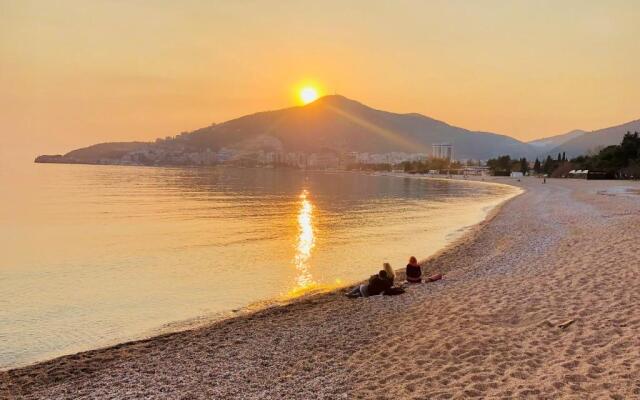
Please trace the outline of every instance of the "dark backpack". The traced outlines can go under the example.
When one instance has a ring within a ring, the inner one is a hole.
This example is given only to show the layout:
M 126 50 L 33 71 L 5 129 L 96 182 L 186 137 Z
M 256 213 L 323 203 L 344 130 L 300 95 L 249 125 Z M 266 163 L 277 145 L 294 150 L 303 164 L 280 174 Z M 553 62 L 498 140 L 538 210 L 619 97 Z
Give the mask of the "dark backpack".
M 398 295 L 405 293 L 405 291 L 403 288 L 399 287 L 393 287 L 386 289 L 383 293 L 383 295 L 391 296 Z

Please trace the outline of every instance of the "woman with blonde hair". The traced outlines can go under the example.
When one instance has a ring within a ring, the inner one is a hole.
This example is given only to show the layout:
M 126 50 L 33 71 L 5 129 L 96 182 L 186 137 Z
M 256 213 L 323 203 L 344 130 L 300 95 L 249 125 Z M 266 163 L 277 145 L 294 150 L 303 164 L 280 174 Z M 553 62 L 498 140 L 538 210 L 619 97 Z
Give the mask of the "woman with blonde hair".
M 384 264 L 383 262 L 383 268 L 386 272 L 387 273 L 387 277 L 393 282 L 395 278 L 395 272 L 389 263 L 385 262 Z

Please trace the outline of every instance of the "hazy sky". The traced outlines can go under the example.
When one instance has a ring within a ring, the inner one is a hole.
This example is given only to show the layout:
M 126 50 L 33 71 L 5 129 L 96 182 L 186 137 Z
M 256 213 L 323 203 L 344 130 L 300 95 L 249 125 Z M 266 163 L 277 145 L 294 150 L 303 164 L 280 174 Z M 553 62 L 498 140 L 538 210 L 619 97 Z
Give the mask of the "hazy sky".
M 293 1 L 206 0 L 157 1 L 56 1 L 0 0 L 0 132 L 3 148 L 25 149 L 35 153 L 55 153 L 102 141 L 149 139 L 190 130 L 253 112 L 296 105 L 295 89 L 304 81 L 314 81 L 323 93 L 339 93 L 379 109 L 400 112 L 418 112 L 465 128 L 498 132 L 527 140 L 579 128 L 592 130 L 640 118 L 640 1 L 535 0 L 529 1 Z

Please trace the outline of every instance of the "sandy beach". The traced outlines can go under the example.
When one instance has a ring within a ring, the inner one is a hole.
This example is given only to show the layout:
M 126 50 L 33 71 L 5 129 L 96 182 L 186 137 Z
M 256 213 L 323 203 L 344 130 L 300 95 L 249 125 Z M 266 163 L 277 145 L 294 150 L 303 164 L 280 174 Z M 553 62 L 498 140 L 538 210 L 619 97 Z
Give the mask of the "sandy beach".
M 640 183 L 620 181 L 551 180 L 544 185 L 534 177 L 517 182 L 510 179 L 502 182 L 523 186 L 524 193 L 511 200 L 456 243 L 423 263 L 427 274 L 446 273 L 443 281 L 409 287 L 405 295 L 352 300 L 343 296 L 344 290 L 308 297 L 295 302 L 196 329 L 82 353 L 0 373 L 0 399 L 407 399 L 518 398 L 621 399 L 640 398 Z

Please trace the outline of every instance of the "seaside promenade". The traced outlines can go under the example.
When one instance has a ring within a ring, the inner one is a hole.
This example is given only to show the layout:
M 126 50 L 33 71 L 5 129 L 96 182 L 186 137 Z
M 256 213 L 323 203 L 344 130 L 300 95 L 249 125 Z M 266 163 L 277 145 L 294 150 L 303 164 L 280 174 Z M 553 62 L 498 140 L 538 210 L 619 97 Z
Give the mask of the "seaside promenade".
M 341 399 L 584 398 L 640 399 L 640 183 L 620 181 L 548 180 L 546 185 L 532 177 L 518 182 L 506 178 L 503 182 L 522 186 L 526 191 L 509 202 L 453 245 L 425 262 L 427 274 L 439 272 L 447 275 L 443 281 L 410 287 L 403 296 L 380 296 L 356 300 L 344 298 L 341 291 L 305 298 L 286 306 L 274 308 L 200 328 L 60 358 L 20 369 L 0 373 L 0 399 Z

